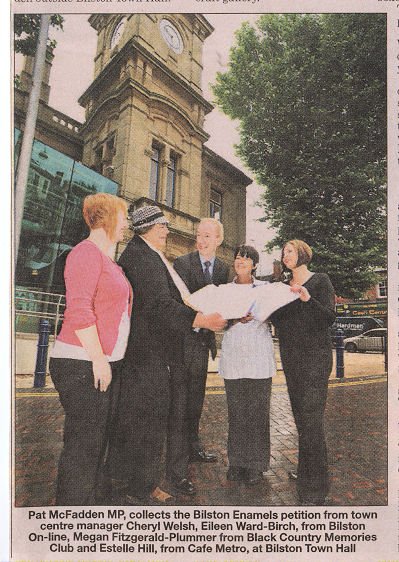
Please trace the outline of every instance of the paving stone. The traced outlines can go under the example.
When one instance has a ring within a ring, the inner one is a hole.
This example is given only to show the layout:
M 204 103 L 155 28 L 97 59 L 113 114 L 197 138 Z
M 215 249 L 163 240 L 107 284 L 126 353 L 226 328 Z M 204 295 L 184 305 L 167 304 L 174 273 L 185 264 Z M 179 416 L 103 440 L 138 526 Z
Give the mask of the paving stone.
M 369 374 L 367 384 L 347 385 L 343 382 L 329 388 L 325 419 L 325 427 L 331 479 L 331 488 L 325 505 L 387 505 L 387 421 L 386 414 L 387 400 L 385 381 L 375 382 Z M 287 479 L 287 472 L 295 468 L 298 451 L 297 434 L 286 389 L 282 379 L 272 393 L 271 408 L 271 466 L 263 481 L 254 486 L 226 481 L 226 472 L 228 467 L 227 450 L 227 421 L 226 398 L 220 387 L 218 393 L 207 393 L 201 423 L 201 437 L 204 448 L 217 454 L 219 462 L 214 464 L 197 463 L 190 465 L 190 476 L 197 487 L 197 494 L 191 498 L 177 497 L 175 505 L 227 505 L 270 506 L 297 505 L 295 483 Z M 58 459 L 62 448 L 63 411 L 53 387 L 38 390 L 19 385 L 16 395 L 15 476 L 15 506 L 42 506 L 54 504 L 55 483 Z M 113 505 L 122 505 L 123 497 L 115 496 L 112 500 Z M 168 483 L 164 478 L 160 484 L 168 490 Z

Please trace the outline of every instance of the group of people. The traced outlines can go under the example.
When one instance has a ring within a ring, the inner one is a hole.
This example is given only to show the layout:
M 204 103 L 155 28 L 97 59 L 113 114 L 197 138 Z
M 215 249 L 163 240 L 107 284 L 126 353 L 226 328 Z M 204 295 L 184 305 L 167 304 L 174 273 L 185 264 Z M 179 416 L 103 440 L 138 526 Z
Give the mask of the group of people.
M 334 290 L 327 275 L 308 271 L 311 251 L 306 243 L 294 239 L 282 248 L 282 267 L 292 273 L 287 282 L 299 298 L 273 313 L 267 322 L 259 322 L 249 311 L 245 317 L 227 321 L 219 313 L 203 314 L 185 304 L 186 297 L 208 284 L 227 284 L 230 268 L 214 255 L 223 240 L 223 224 L 209 217 L 198 223 L 196 239 L 197 250 L 177 258 L 172 266 L 164 255 L 169 223 L 159 207 L 149 206 L 129 211 L 130 228 L 135 232 L 116 264 L 113 260 L 116 242 L 121 241 L 128 224 L 128 210 L 125 201 L 111 194 L 100 193 L 84 198 L 83 215 L 90 230 L 89 236 L 71 250 L 65 265 L 66 305 L 63 324 L 50 355 L 50 373 L 65 412 L 64 443 L 59 463 L 56 496 L 56 505 L 95 505 L 107 503 L 107 494 L 116 488 L 126 504 L 166 505 L 175 503 L 174 494 L 190 496 L 196 493 L 189 475 L 189 464 L 195 462 L 217 462 L 217 457 L 202 446 L 199 435 L 199 425 L 204 399 L 209 354 L 216 356 L 215 332 L 224 330 L 219 371 L 224 380 L 228 407 L 228 480 L 257 484 L 270 467 L 270 434 L 269 415 L 272 378 L 276 371 L 269 321 L 273 322 L 278 332 L 281 358 L 299 438 L 298 468 L 289 475 L 296 480 L 299 502 L 310 505 L 322 504 L 328 492 L 328 467 L 323 425 L 328 379 L 332 365 L 332 353 L 328 327 L 334 321 Z M 234 253 L 235 284 L 259 285 L 254 275 L 260 256 L 252 246 L 241 245 Z M 160 489 L 162 456 L 166 440 L 165 470 L 171 493 Z

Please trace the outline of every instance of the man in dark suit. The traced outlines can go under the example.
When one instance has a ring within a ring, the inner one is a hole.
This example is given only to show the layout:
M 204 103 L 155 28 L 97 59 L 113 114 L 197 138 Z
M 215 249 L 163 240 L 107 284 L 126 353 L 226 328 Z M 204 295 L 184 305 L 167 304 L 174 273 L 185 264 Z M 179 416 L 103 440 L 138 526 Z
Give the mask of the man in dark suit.
M 216 345 L 214 332 L 203 330 L 196 331 L 192 330 L 185 338 L 184 357 L 188 383 L 188 391 L 186 419 L 189 447 L 189 462 L 217 462 L 217 456 L 204 450 L 199 439 L 199 424 L 203 406 L 208 366 L 209 349 L 213 360 L 216 356 Z M 220 285 L 228 282 L 229 272 L 229 267 L 215 256 L 216 249 L 223 242 L 223 225 L 218 221 L 211 218 L 203 218 L 198 225 L 196 239 L 197 251 L 178 257 L 174 262 L 174 268 L 192 293 L 202 288 L 208 284 Z
M 188 294 L 188 289 L 163 254 L 168 233 L 167 220 L 159 208 L 148 206 L 133 211 L 129 217 L 135 234 L 120 257 L 119 262 L 133 289 L 133 303 L 131 329 L 125 357 L 118 411 L 119 421 L 118 445 L 112 448 L 110 456 L 117 455 L 118 459 L 110 464 L 117 478 L 128 481 L 127 502 L 134 503 L 137 499 L 151 503 L 167 503 L 172 497 L 157 487 L 160 477 L 159 470 L 164 439 L 168 421 L 171 384 L 175 377 L 181 380 L 182 374 L 184 336 L 197 327 L 217 331 L 224 325 L 225 321 L 219 314 L 202 315 L 184 304 L 182 297 Z M 180 491 L 191 493 L 193 487 L 185 473 L 173 475 L 176 479 L 175 483 Z

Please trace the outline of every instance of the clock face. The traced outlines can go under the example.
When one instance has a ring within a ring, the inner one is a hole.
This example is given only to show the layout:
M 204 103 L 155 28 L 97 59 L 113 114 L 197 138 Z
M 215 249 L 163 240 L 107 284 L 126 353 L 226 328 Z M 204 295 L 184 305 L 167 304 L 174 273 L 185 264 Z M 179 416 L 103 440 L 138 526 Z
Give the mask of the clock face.
M 177 54 L 181 54 L 183 50 L 183 41 L 180 34 L 176 28 L 169 20 L 165 19 L 161 19 L 159 26 L 160 32 L 165 42 L 171 50 L 172 50 Z
M 110 43 L 110 49 L 114 48 L 119 41 L 122 36 L 124 30 L 125 24 L 125 20 L 123 20 L 118 23 L 113 32 Z

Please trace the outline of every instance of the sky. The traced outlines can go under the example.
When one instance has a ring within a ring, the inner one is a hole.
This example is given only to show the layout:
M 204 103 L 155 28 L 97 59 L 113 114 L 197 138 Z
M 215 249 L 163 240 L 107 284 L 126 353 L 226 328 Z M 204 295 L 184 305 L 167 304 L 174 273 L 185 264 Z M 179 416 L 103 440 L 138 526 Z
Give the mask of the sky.
M 76 102 L 80 96 L 88 87 L 93 77 L 97 32 L 88 24 L 88 14 L 64 15 L 64 31 L 50 30 L 50 37 L 56 38 L 57 44 L 50 77 L 51 87 L 49 105 L 82 122 L 84 121 L 84 109 Z M 213 82 L 217 71 L 223 71 L 227 69 L 230 48 L 235 42 L 234 34 L 244 21 L 255 22 L 258 18 L 259 14 L 225 14 L 206 14 L 206 18 L 214 28 L 214 32 L 205 40 L 203 50 L 203 63 L 202 86 L 204 98 L 212 102 L 213 97 L 209 84 Z M 237 129 L 239 123 L 232 120 L 216 108 L 206 117 L 204 128 L 210 136 L 207 146 L 251 177 L 254 175 L 243 166 L 242 162 L 235 156 L 234 147 L 239 141 Z M 262 274 L 271 273 L 273 259 L 278 256 L 278 252 L 268 256 L 263 250 L 264 244 L 274 235 L 264 223 L 260 223 L 255 220 L 262 216 L 262 209 L 253 205 L 263 189 L 254 182 L 247 189 L 247 243 L 256 247 L 261 257 L 257 273 Z M 16 72 L 21 70 L 22 59 L 18 56 L 16 63 Z

